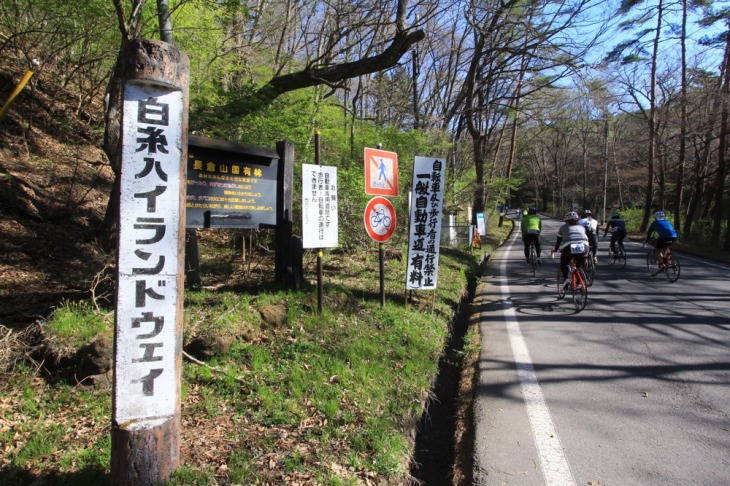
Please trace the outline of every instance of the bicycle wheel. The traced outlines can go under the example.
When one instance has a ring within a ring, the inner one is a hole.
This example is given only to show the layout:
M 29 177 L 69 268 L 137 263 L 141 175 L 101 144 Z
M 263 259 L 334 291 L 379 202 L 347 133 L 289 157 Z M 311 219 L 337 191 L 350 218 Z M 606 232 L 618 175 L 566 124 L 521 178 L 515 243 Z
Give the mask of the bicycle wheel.
M 595 266 L 592 255 L 588 254 L 585 258 L 584 263 L 585 261 L 585 280 L 588 287 L 592 286 L 595 276 L 596 271 Z
M 536 274 L 536 270 L 538 263 L 537 264 L 537 259 L 538 259 L 536 250 L 534 244 L 530 244 L 529 252 L 530 264 L 531 264 L 533 276 L 537 275 Z
M 561 273 L 560 268 L 558 268 L 556 280 L 557 283 L 558 299 L 559 300 L 563 299 L 565 295 L 565 289 L 563 284 L 563 280 L 564 280 Z
M 615 266 L 622 269 L 625 268 L 626 262 L 626 254 L 625 249 L 621 243 L 617 248 L 617 252 L 618 252 L 617 256 L 615 258 Z
M 585 271 L 579 268 L 575 273 L 571 283 L 571 288 L 574 305 L 577 313 L 584 309 L 587 302 L 588 291 Z
M 666 259 L 667 264 L 667 268 L 665 269 L 665 273 L 670 283 L 673 283 L 677 281 L 680 275 L 680 262 L 678 257 L 674 254 L 670 253 Z
M 615 262 L 615 254 L 609 249 L 607 253 L 607 260 L 610 266 L 614 266 Z
M 655 251 L 654 249 L 650 249 L 647 254 L 647 269 L 651 277 L 658 273 L 657 268 L 657 263 Z

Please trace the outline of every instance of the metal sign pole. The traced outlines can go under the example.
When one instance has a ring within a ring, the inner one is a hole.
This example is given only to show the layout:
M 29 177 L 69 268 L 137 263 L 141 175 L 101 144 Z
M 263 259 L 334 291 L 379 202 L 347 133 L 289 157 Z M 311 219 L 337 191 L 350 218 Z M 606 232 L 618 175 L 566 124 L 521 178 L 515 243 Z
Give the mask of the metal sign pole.
M 383 243 L 379 243 L 379 269 L 380 277 L 379 275 L 380 291 L 380 303 L 382 309 L 385 305 L 385 293 L 384 270 L 384 247 Z M 376 147 L 380 151 L 382 148 L 382 144 L 378 143 Z
M 323 252 L 321 248 L 317 250 L 317 265 L 318 301 L 317 299 L 318 307 L 318 312 L 321 314 L 323 310 L 323 261 L 322 263 Z M 315 132 L 315 164 L 321 167 L 320 154 L 320 133 L 317 129 Z

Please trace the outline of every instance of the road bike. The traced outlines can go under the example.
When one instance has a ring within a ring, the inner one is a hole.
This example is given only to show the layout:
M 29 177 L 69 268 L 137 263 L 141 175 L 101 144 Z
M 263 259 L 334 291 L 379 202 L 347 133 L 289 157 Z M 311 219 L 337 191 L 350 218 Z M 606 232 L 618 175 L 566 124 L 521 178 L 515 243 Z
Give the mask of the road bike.
M 656 258 L 656 240 L 652 239 L 647 244 L 653 248 L 650 248 L 647 254 L 647 266 L 650 276 L 655 276 L 663 272 L 666 276 L 670 283 L 676 282 L 680 275 L 681 268 L 679 258 L 674 254 L 672 252 L 669 246 L 665 247 L 663 250 L 663 257 L 661 262 L 658 262 Z
M 585 272 L 578 264 L 578 257 L 583 251 L 577 252 L 578 248 L 584 249 L 583 244 L 577 245 L 571 244 L 571 252 L 573 255 L 568 265 L 568 272 L 567 277 L 564 281 L 560 268 L 558 268 L 557 277 L 558 300 L 564 299 L 566 293 L 570 292 L 576 312 L 580 312 L 584 309 L 587 302 L 588 292 L 587 278 Z M 575 253 L 572 251 L 575 245 Z M 584 258 L 590 258 L 589 255 Z
M 609 258 L 608 260 L 610 265 L 617 268 L 624 268 L 626 264 L 626 251 L 622 241 L 617 240 L 614 245 L 616 251 L 614 252 L 609 249 Z
M 537 267 L 539 265 L 538 260 L 538 256 L 534 241 L 530 243 L 528 253 L 529 257 L 529 261 L 532 269 L 533 276 L 535 276 Z

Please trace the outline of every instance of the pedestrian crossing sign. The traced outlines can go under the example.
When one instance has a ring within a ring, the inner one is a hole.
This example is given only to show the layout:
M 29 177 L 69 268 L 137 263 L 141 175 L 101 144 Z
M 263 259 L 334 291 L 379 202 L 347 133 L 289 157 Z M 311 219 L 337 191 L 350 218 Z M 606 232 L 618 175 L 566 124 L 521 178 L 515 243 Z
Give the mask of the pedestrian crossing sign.
M 398 158 L 397 153 L 385 151 L 377 149 L 365 148 L 364 151 L 365 176 L 365 193 L 370 195 L 393 196 L 398 196 L 398 170 L 397 166 Z

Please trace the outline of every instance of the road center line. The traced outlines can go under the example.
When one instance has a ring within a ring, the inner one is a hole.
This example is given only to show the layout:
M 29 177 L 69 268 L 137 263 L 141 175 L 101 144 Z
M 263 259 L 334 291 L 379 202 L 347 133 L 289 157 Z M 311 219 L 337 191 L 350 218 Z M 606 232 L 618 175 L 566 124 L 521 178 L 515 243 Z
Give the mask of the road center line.
M 567 486 L 576 484 L 553 422 L 547 404 L 536 375 L 527 346 L 520 329 L 514 307 L 509 303 L 510 291 L 506 273 L 506 266 L 507 258 L 501 261 L 500 271 L 502 280 L 501 291 L 505 308 L 504 310 L 505 322 L 513 352 L 517 373 L 519 378 L 535 444 L 540 458 L 541 466 L 546 486 L 555 485 Z M 513 237 L 507 251 L 510 252 L 517 238 Z M 518 259 L 522 262 L 521 252 Z

